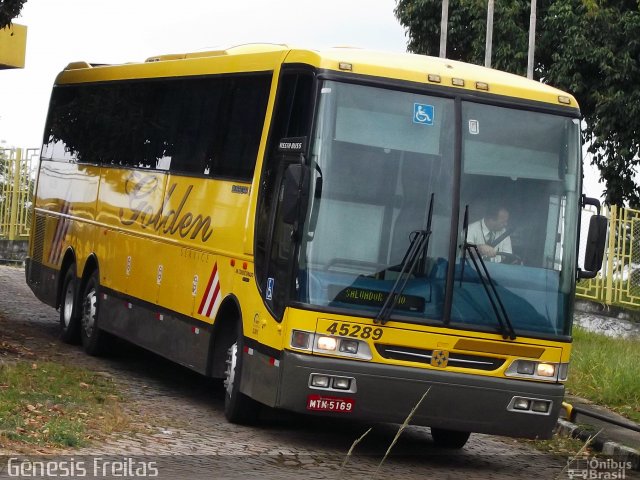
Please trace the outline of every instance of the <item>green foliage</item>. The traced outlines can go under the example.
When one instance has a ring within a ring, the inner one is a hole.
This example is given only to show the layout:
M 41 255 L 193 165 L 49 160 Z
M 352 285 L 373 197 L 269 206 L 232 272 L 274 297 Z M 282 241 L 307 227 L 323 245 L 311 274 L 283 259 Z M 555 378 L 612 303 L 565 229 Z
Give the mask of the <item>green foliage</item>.
M 606 203 L 619 205 L 628 204 L 632 207 L 640 206 L 640 196 L 633 177 L 640 163 L 640 78 L 640 7 L 637 0 L 537 0 L 535 76 L 545 82 L 573 93 L 580 104 L 584 119 L 583 137 L 606 184 Z M 526 72 L 530 2 L 522 0 L 504 0 L 495 4 L 492 67 L 522 75 Z M 450 0 L 447 57 L 481 65 L 484 59 L 486 20 L 486 2 L 477 0 Z M 394 13 L 407 31 L 410 51 L 436 56 L 439 51 L 441 0 L 399 0 Z
M 4 28 L 11 24 L 12 19 L 13 19 L 19 15 L 26 0 L 0 0 L 0 29 Z
M 631 419 L 636 422 L 640 421 L 640 379 L 637 374 L 640 361 L 640 339 L 616 339 L 583 330 L 576 327 L 574 331 L 574 341 L 567 387 L 569 393 L 588 399 L 598 404 L 606 406 Z

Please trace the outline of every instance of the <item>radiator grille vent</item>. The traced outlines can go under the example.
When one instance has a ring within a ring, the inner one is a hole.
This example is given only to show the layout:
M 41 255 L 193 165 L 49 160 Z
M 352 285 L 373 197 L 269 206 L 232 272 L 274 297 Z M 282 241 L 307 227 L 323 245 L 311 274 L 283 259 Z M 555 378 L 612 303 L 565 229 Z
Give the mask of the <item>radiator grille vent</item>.
M 449 351 L 448 366 L 461 368 L 491 371 L 500 368 L 504 363 L 506 359 L 484 356 L 464 354 Z M 433 350 L 419 349 L 399 346 L 376 344 L 376 349 L 381 356 L 385 358 L 427 364 L 431 364 L 431 360 L 433 355 Z
M 41 215 L 36 215 L 35 226 L 35 230 L 33 238 L 32 257 L 34 262 L 42 264 L 44 244 L 46 221 L 45 217 Z

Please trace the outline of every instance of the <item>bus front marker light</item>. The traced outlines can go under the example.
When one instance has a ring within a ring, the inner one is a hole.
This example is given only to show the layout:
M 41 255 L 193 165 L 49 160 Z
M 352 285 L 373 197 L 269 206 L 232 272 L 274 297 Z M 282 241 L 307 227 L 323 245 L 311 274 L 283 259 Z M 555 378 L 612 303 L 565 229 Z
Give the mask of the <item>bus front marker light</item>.
M 315 374 L 311 376 L 311 386 L 313 387 L 324 388 L 328 388 L 329 386 L 330 381 L 330 377 L 325 375 L 317 375 Z
M 349 378 L 348 378 L 337 377 L 333 379 L 333 385 L 332 385 L 334 389 L 347 390 L 349 390 L 350 386 L 350 382 L 351 383 Z
M 355 340 L 351 340 L 343 339 L 340 342 L 339 351 L 345 353 L 353 354 L 357 354 L 358 350 L 358 344 L 359 342 Z
M 530 409 L 530 400 L 526 398 L 523 398 L 519 397 L 517 398 L 516 398 L 513 404 L 513 408 L 517 410 L 523 410 L 525 411 Z
M 534 400 L 532 403 L 531 410 L 535 412 L 542 413 L 547 413 L 549 412 L 550 402 L 542 400 Z
M 317 345 L 318 349 L 328 351 L 335 351 L 337 347 L 337 339 L 333 337 L 323 336 L 319 336 L 317 340 Z
M 517 366 L 517 373 L 520 374 L 533 375 L 535 371 L 535 366 L 536 366 L 535 362 L 529 361 L 519 360 Z
M 566 381 L 568 377 L 568 373 L 569 363 L 562 363 L 559 365 L 558 372 L 558 380 L 561 381 Z
M 555 375 L 555 368 L 556 368 L 555 364 L 545 363 L 539 363 L 537 366 L 536 370 L 536 374 L 539 376 L 546 377 L 554 377 Z
M 303 349 L 308 350 L 310 342 L 311 334 L 303 331 L 293 330 L 292 334 L 291 343 L 291 347 L 298 349 Z

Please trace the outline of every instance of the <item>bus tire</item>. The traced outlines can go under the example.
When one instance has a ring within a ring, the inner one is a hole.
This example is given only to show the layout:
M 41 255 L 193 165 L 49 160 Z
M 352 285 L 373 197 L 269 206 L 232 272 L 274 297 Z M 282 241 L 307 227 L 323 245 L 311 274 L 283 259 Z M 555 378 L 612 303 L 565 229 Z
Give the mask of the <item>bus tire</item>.
M 99 277 L 96 269 L 89 277 L 84 286 L 81 300 L 82 304 L 81 321 L 81 338 L 83 347 L 86 353 L 93 356 L 98 356 L 104 351 L 105 337 L 106 333 L 100 330 L 98 323 L 100 303 L 99 296 Z
M 239 324 L 236 340 L 228 350 L 224 383 L 225 391 L 224 413 L 229 422 L 237 424 L 249 424 L 253 423 L 257 420 L 260 410 L 260 404 L 246 395 L 240 392 L 240 381 L 242 374 L 244 345 L 241 324 Z
M 431 434 L 435 445 L 440 448 L 453 449 L 462 449 L 470 437 L 470 432 L 465 432 L 431 427 Z
M 78 297 L 79 289 L 76 274 L 76 266 L 72 263 L 66 270 L 63 278 L 62 287 L 60 295 L 60 305 L 59 309 L 60 317 L 60 339 L 64 342 L 70 344 L 76 344 L 80 343 L 80 338 L 81 318 Z

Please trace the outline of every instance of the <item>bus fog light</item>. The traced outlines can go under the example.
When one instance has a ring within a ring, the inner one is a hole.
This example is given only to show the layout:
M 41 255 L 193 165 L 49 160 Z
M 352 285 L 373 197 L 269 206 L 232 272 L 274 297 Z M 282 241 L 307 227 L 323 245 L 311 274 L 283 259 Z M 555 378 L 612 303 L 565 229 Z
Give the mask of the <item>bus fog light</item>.
M 536 368 L 536 372 L 538 376 L 549 377 L 554 377 L 555 375 L 555 366 L 554 364 L 544 363 L 539 363 Z
M 529 410 L 530 406 L 530 400 L 525 398 L 516 398 L 513 404 L 513 408 L 519 410 Z
M 311 387 L 327 388 L 329 387 L 330 379 L 330 377 L 325 375 L 312 375 L 311 380 Z
M 291 345 L 293 348 L 302 349 L 309 349 L 309 346 L 311 334 L 310 333 L 296 330 L 292 331 Z
M 353 354 L 357 354 L 358 350 L 358 342 L 359 341 L 342 339 L 340 343 L 339 351 L 345 353 Z
M 351 383 L 349 378 L 342 378 L 338 377 L 333 379 L 333 388 L 343 390 L 348 390 L 350 387 L 350 383 Z
M 529 361 L 520 360 L 517 364 L 517 373 L 520 374 L 533 375 L 535 371 L 535 362 Z
M 331 351 L 335 351 L 337 347 L 337 339 L 332 337 L 320 336 L 317 340 L 317 345 L 318 349 L 322 350 Z
M 547 413 L 549 411 L 550 403 L 546 401 L 538 400 L 533 400 L 531 410 L 535 412 L 543 413 Z

